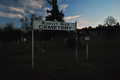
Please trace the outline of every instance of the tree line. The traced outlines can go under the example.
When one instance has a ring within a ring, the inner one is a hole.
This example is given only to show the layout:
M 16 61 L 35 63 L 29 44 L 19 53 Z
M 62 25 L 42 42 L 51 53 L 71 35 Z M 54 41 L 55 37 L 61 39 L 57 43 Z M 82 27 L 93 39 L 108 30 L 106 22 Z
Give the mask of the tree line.
M 120 25 L 118 21 L 117 23 L 117 18 L 116 20 L 113 16 L 109 16 L 103 21 L 103 25 L 101 24 L 97 24 L 99 25 L 94 28 L 91 27 L 91 26 L 83 28 L 83 29 L 80 30 L 85 31 L 89 33 L 89 31 L 95 31 L 100 32 L 98 34 L 99 36 L 101 32 L 105 37 L 109 39 L 114 38 L 119 36 L 120 32 Z
M 13 21 L 12 23 L 11 21 L 6 23 L 4 28 L 2 30 L 0 27 L 0 42 L 7 42 L 22 41 L 21 37 L 22 38 L 26 38 L 28 40 L 26 41 L 31 41 L 32 31 L 33 20 L 43 20 L 43 18 L 41 16 L 37 17 L 36 14 L 31 14 L 29 18 L 25 17 L 22 17 L 20 20 L 21 26 L 22 24 L 21 29 L 15 28 Z M 114 17 L 110 16 L 109 16 L 104 20 L 104 24 L 99 24 L 96 28 L 92 28 L 91 26 L 87 28 L 88 27 L 86 27 L 82 29 L 77 29 L 77 33 L 79 36 L 84 35 L 88 35 L 89 33 L 89 31 L 102 31 L 106 37 L 110 38 L 119 33 L 120 33 L 120 25 Z M 49 30 L 45 31 L 35 30 L 35 34 L 34 36 L 35 40 L 51 40 L 49 39 L 57 37 L 59 38 L 63 37 L 62 38 L 67 36 L 67 37 L 75 35 L 75 32 L 59 31 L 55 31 Z M 50 10 L 46 10 L 47 14 L 46 18 L 45 16 L 45 21 L 56 21 L 65 22 L 64 18 L 63 20 L 64 15 L 63 11 L 60 11 L 57 4 L 57 0 L 47 0 L 50 5 L 52 5 L 52 9 Z M 85 33 L 86 34 L 82 34 L 79 32 L 84 31 Z
M 11 22 L 6 22 L 5 27 L 2 28 L 4 29 L 0 28 L 0 42 L 12 42 L 20 40 L 21 36 L 21 29 L 15 27 L 13 22 L 9 21 Z
M 20 19 L 20 20 L 22 27 L 21 25 L 21 30 L 20 28 L 16 28 L 14 25 L 14 23 L 10 21 L 8 22 L 6 22 L 5 27 L 2 28 L 4 29 L 0 28 L 0 42 L 13 42 L 22 41 L 21 37 L 22 39 L 22 37 L 28 39 L 26 40 L 31 41 L 32 31 L 31 33 L 32 27 L 32 22 L 35 18 L 36 20 L 36 16 L 35 14 L 31 14 L 30 18 L 28 19 L 26 16 L 24 19 L 24 17 Z M 80 32 L 82 31 L 86 32 L 85 33 L 81 35 L 88 35 L 90 31 L 99 31 L 98 35 L 100 35 L 100 33 L 103 33 L 106 38 L 111 38 L 115 36 L 119 35 L 120 31 L 120 25 L 114 17 L 110 16 L 109 16 L 102 22 L 104 22 L 103 26 L 102 24 L 98 24 L 98 26 L 94 28 L 91 27 L 91 26 L 87 28 L 88 27 L 86 27 L 82 29 L 77 29 L 78 35 L 81 36 Z M 35 33 L 34 37 L 36 41 L 37 40 L 49 40 L 56 37 L 61 38 L 65 38 L 66 36 L 69 37 L 74 35 L 75 33 L 75 32 L 59 31 L 50 31 L 52 30 L 45 31 L 35 30 L 34 34 Z M 41 16 L 40 19 L 42 20 Z

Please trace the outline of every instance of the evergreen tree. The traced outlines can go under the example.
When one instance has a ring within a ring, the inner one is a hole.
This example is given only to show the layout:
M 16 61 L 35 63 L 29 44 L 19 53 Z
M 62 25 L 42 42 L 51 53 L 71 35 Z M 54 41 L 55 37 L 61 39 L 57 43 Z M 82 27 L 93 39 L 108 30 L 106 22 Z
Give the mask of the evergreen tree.
M 59 11 L 57 3 L 57 0 L 47 0 L 50 5 L 52 5 L 53 10 L 52 8 L 52 10 L 47 10 L 48 17 L 47 15 L 46 17 L 46 21 L 56 21 L 54 20 L 64 22 L 64 18 L 63 20 L 64 15 L 63 10 L 61 11 Z

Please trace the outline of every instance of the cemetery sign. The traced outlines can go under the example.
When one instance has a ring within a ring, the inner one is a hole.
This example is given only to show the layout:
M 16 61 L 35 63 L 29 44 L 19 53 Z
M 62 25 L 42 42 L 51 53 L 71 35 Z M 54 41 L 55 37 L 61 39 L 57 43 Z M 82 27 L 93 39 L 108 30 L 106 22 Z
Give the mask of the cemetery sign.
M 59 22 L 57 21 L 46 21 L 38 20 L 34 20 L 33 23 L 34 29 L 48 30 L 62 30 L 75 31 L 76 30 L 75 23 Z
M 33 26 L 32 31 L 32 70 L 34 70 L 34 29 L 47 30 L 64 30 L 71 31 L 75 31 L 76 35 L 76 62 L 77 60 L 77 32 L 76 27 L 77 29 L 77 21 L 74 23 L 63 22 L 53 21 L 49 21 L 37 20 L 33 20 L 33 23 L 32 28 Z

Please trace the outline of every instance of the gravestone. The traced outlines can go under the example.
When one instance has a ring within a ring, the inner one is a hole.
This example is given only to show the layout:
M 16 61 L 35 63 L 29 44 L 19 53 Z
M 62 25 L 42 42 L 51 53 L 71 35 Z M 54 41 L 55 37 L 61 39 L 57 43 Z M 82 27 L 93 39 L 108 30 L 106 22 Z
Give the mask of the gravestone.
M 66 42 L 68 40 L 66 36 Z
M 52 38 L 52 42 L 54 40 L 53 36 Z
M 63 38 L 63 42 L 65 43 L 65 38 Z
M 2 44 L 0 41 L 0 49 Z
M 28 46 L 25 47 L 28 48 Z
M 21 37 L 21 41 L 23 42 L 23 37 Z
M 84 44 L 83 37 L 81 35 L 80 40 L 80 42 L 83 46 Z
M 55 35 L 55 41 L 57 41 L 57 37 Z
M 26 38 L 24 38 L 24 42 L 26 42 Z
M 40 45 L 38 45 L 37 48 L 40 49 Z
M 45 43 L 45 50 L 49 49 L 48 48 L 48 45 Z

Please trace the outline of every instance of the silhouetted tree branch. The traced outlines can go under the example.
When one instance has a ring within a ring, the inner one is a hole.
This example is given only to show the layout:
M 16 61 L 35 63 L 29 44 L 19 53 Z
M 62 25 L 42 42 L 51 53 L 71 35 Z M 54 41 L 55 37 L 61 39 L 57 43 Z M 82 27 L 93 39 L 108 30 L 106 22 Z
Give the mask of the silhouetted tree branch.
M 27 17 L 24 18 L 23 16 L 20 20 L 21 24 L 22 24 L 21 28 L 26 30 L 27 33 L 29 31 L 30 23 Z
M 22 25 L 21 27 L 24 31 L 24 28 L 26 32 L 27 32 L 31 31 L 32 27 L 32 23 L 35 18 L 36 20 L 36 14 L 32 14 L 31 13 L 30 18 L 24 17 L 21 18 L 20 21 Z
M 111 16 L 107 16 L 109 17 L 104 20 L 104 25 L 109 26 L 114 26 L 115 25 L 117 20 L 113 17 Z

